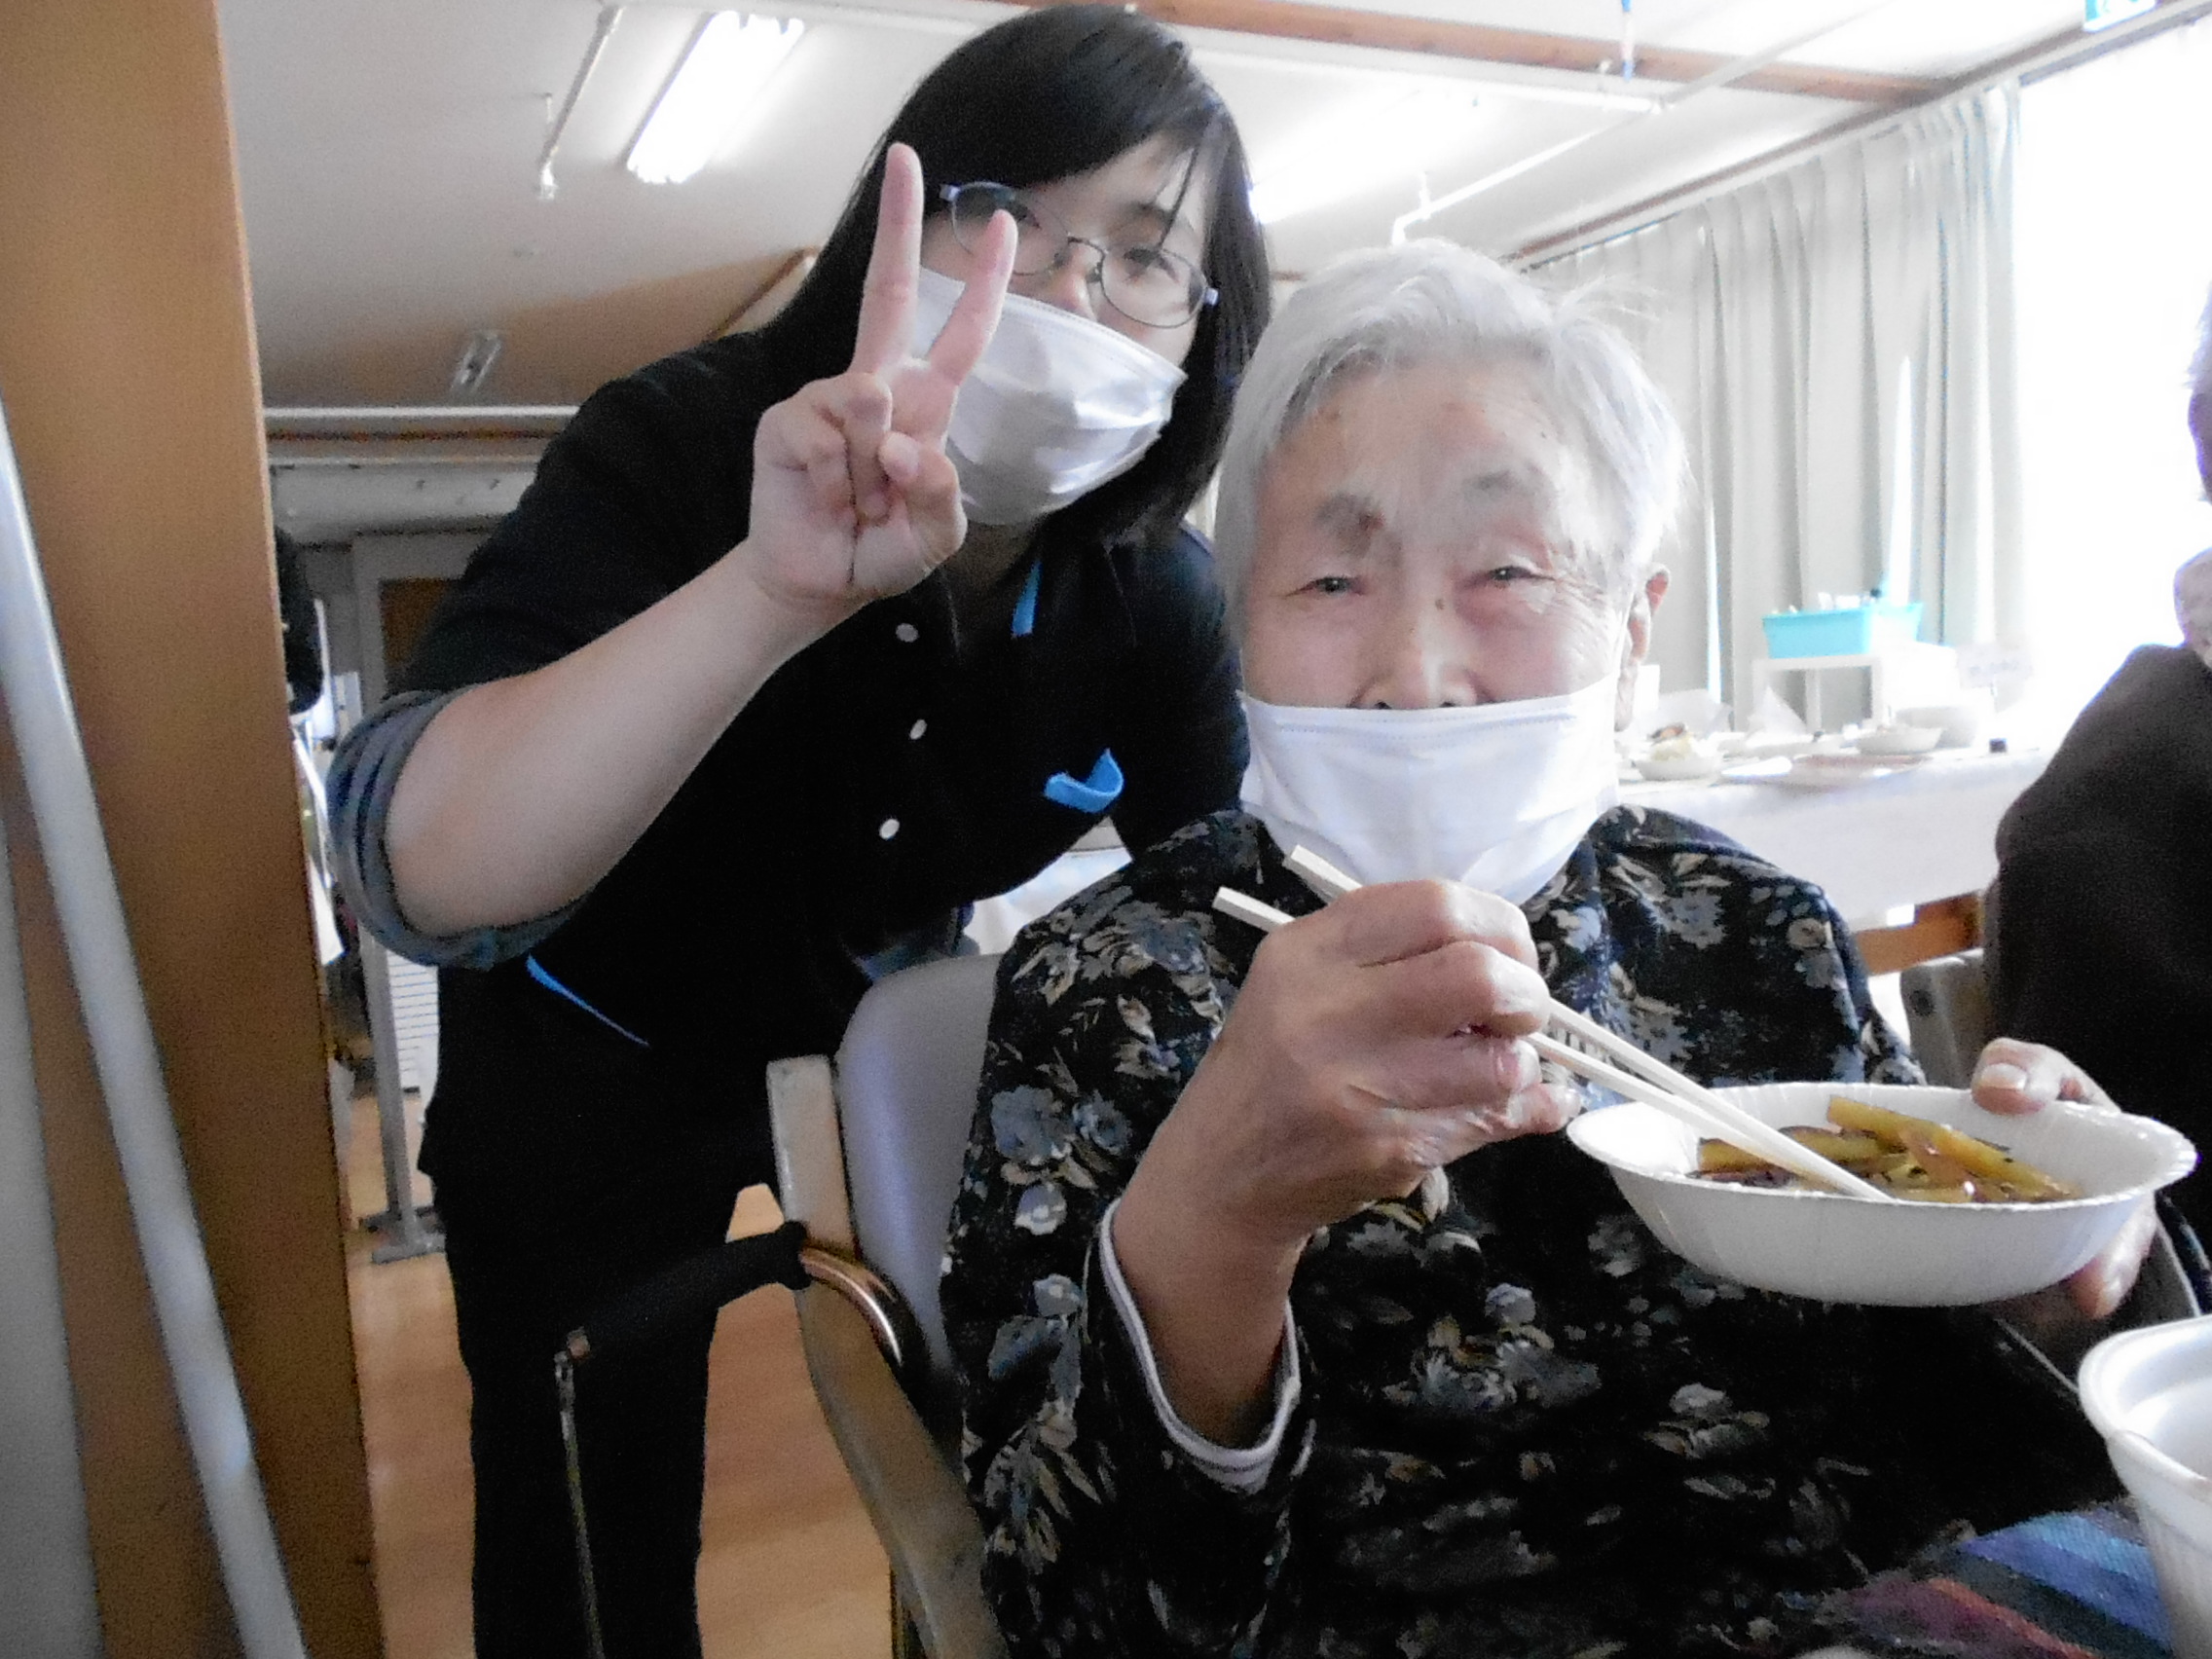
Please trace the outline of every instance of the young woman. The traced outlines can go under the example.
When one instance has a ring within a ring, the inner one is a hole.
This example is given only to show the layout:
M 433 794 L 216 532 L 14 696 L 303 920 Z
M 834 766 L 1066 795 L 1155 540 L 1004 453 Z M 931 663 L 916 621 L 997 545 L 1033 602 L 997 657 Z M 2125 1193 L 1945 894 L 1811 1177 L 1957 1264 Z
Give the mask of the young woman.
M 775 1056 L 830 1050 L 872 971 L 954 944 L 964 904 L 1025 880 L 1106 814 L 1135 846 L 1234 800 L 1244 761 L 1235 662 L 1206 551 L 1180 522 L 1217 461 L 1232 388 L 1267 317 L 1267 274 L 1238 138 L 1219 98 L 1165 31 L 1114 9 L 1032 13 L 967 42 L 922 84 L 897 118 L 801 292 L 770 326 L 679 354 L 601 390 L 547 452 L 532 491 L 478 553 L 387 705 L 350 740 L 333 778 L 334 809 L 357 904 L 388 944 L 441 968 L 442 1069 L 425 1134 L 474 1398 L 477 1652 L 486 1659 L 579 1652 L 582 1641 L 548 1365 L 561 1337 L 609 1295 L 723 1235 L 737 1189 L 769 1176 L 762 1068 Z M 693 1653 L 709 1322 L 644 1362 L 581 1384 L 597 1584 L 610 1653 Z

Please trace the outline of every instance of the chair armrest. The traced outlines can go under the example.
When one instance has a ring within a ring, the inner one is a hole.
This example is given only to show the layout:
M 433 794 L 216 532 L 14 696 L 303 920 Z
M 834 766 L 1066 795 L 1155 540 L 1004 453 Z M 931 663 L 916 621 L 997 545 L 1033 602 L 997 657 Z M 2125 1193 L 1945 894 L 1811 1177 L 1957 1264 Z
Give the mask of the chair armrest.
M 1997 1034 L 1991 994 L 1982 950 L 1974 949 L 1916 964 L 1901 971 L 1899 990 L 1906 1009 L 1910 1047 L 1932 1084 L 1962 1088 L 1970 1085 L 1982 1047 Z
M 931 1659 L 1004 1659 L 1005 1646 L 980 1586 L 979 1569 L 986 1543 L 965 1489 L 895 1377 L 864 1316 L 834 1290 L 819 1284 L 797 1293 L 801 1339 L 808 1369 L 831 1433 L 888 1556 L 905 1607 Z
M 855 1248 L 833 1072 L 827 1056 L 809 1055 L 773 1061 L 766 1067 L 766 1083 L 778 1173 L 778 1195 L 785 1217 L 804 1223 L 810 1241 L 851 1255 Z

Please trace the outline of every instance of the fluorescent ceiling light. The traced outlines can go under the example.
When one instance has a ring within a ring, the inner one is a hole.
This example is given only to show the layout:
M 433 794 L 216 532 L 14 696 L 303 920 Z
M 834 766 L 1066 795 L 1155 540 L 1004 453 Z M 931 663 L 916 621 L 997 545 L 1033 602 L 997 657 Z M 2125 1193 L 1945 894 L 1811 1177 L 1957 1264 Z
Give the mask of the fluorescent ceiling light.
M 1462 88 L 1429 88 L 1377 105 L 1369 104 L 1309 132 L 1299 147 L 1254 185 L 1251 195 L 1252 209 L 1262 223 L 1272 223 L 1349 197 L 1386 177 L 1419 173 L 1432 158 L 1472 131 L 1476 116 L 1476 98 Z
M 752 111 L 758 93 L 794 47 L 805 28 L 803 21 L 718 11 L 704 23 L 646 121 L 626 160 L 629 170 L 647 183 L 681 183 L 699 172 Z

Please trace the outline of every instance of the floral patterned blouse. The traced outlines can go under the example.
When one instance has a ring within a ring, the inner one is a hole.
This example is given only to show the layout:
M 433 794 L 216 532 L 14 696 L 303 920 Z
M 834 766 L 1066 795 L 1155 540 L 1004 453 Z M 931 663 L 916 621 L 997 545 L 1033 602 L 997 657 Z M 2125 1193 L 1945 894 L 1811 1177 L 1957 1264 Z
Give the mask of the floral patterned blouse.
M 1435 1655 L 1580 1659 L 1649 1653 L 1787 1653 L 1839 1640 L 1826 1597 L 1934 1541 L 2076 1499 L 2033 1455 L 2045 1437 L 2014 1413 L 1965 1317 L 1819 1305 L 1718 1282 L 1665 1253 L 1627 1209 L 1604 1169 L 1557 1134 L 1483 1148 L 1449 1168 L 1449 1198 L 1380 1204 L 1313 1236 L 1291 1293 L 1302 1382 L 1280 1452 L 1256 1491 L 1235 1491 L 1177 1446 L 1149 1398 L 1136 1345 L 1110 1302 L 1094 1245 L 1100 1223 L 1228 1015 L 1260 936 L 1209 908 L 1216 887 L 1231 884 L 1297 914 L 1318 907 L 1256 820 L 1234 810 L 1198 821 L 1023 932 L 1003 962 L 974 1135 L 950 1231 L 942 1302 L 963 1382 L 967 1477 L 989 1537 L 984 1580 L 1016 1659 L 1164 1654 L 1413 1659 Z M 1915 1064 L 1870 1004 L 1861 965 L 1826 899 L 1710 830 L 1659 812 L 1622 806 L 1605 815 L 1526 911 L 1554 994 L 1702 1081 L 1918 1081 Z

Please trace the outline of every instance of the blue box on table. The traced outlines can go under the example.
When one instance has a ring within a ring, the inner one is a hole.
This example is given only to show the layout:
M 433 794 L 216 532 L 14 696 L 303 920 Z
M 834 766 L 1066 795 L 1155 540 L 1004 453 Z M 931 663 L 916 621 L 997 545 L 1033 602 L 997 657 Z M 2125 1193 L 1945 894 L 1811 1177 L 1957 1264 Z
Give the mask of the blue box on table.
M 1869 654 L 1908 645 L 1917 640 L 1923 606 L 1919 603 L 1897 605 L 1872 605 L 1844 608 L 1768 614 L 1761 619 L 1770 658 L 1785 658 Z

